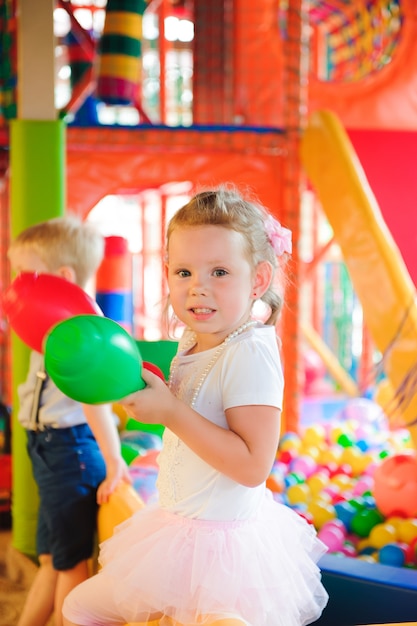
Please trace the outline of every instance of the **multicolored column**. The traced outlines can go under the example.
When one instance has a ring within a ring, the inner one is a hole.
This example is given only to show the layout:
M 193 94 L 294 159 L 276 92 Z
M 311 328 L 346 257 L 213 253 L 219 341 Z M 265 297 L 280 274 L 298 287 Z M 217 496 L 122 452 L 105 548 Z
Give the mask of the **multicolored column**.
M 132 334 L 133 328 L 132 262 L 132 256 L 128 247 L 128 241 L 124 238 L 120 236 L 109 236 L 105 238 L 105 256 L 96 276 L 96 299 L 105 316 L 117 322 Z

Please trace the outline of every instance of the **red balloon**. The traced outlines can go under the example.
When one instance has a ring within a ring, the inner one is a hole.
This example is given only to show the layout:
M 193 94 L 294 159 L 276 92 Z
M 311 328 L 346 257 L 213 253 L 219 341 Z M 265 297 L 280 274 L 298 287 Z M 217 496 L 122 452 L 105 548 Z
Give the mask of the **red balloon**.
M 153 373 L 158 376 L 165 382 L 165 378 L 164 374 L 160 368 L 154 364 L 146 361 L 142 361 L 142 367 Z
M 23 272 L 11 284 L 2 297 L 4 312 L 8 319 L 11 327 L 23 342 L 35 351 L 42 352 L 44 338 L 55 324 L 75 315 L 90 314 L 104 315 L 94 300 L 80 287 L 60 277 L 50 274 L 40 274 L 29 272 Z
M 399 515 L 412 518 L 417 517 L 417 457 L 413 454 L 403 453 L 386 458 L 376 469 L 374 475 L 374 486 L 373 493 L 377 507 L 386 518 L 395 515 Z

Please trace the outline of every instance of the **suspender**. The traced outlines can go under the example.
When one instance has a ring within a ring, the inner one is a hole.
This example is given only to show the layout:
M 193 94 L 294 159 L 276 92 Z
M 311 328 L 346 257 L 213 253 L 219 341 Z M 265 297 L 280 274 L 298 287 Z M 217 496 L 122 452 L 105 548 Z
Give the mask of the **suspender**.
M 30 419 L 30 430 L 40 430 L 41 428 L 39 421 L 39 412 L 41 395 L 45 385 L 48 377 L 44 369 L 40 369 L 36 374 L 37 378 L 36 380 Z

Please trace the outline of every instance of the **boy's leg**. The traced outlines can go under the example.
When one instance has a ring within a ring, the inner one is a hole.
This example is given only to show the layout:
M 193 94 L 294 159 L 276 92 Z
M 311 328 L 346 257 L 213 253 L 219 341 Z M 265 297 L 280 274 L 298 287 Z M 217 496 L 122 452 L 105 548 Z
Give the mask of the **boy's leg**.
M 54 611 L 54 601 L 58 572 L 53 568 L 51 555 L 40 555 L 39 559 L 40 565 L 28 594 L 22 613 L 18 622 L 18 626 L 44 626 Z

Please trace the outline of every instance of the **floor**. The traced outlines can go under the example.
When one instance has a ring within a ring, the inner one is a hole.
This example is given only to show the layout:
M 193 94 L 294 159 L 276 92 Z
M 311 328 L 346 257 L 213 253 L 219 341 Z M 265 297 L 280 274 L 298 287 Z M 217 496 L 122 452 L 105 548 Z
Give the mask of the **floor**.
M 0 530 L 0 626 L 16 626 L 22 608 L 29 588 L 36 572 L 36 565 L 29 559 L 13 548 L 11 542 L 11 532 L 8 530 Z

